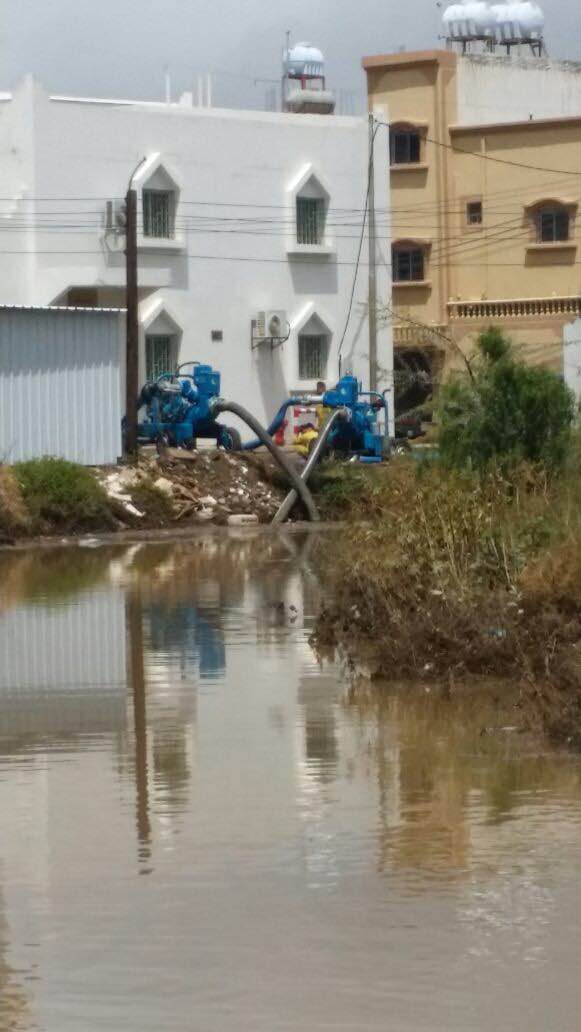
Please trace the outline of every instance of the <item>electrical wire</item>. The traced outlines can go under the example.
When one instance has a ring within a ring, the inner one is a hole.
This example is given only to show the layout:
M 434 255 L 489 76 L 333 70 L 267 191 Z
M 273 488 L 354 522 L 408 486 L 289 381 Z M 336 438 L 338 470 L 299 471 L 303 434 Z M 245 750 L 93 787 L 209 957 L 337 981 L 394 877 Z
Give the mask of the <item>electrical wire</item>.
M 342 349 L 347 333 L 352 312 L 357 280 L 359 270 L 367 220 L 369 209 L 369 201 L 371 190 L 372 175 L 374 174 L 374 152 L 375 140 L 380 127 L 376 124 L 371 135 L 367 179 L 367 188 L 358 250 L 352 285 L 347 313 L 343 331 L 338 348 L 338 358 L 339 372 L 341 372 Z
M 436 146 L 471 157 L 473 157 L 504 165 L 552 174 L 556 174 L 566 176 L 581 176 L 581 171 L 558 169 L 533 165 L 528 163 L 518 162 L 508 159 L 498 158 L 491 155 L 480 152 L 467 150 L 445 142 L 436 140 L 427 136 L 424 136 L 425 141 L 430 144 Z M 374 119 L 380 124 L 389 128 L 398 123 L 390 123 Z M 535 125 L 535 122 L 522 122 L 523 126 Z M 482 126 L 482 135 L 486 134 L 486 127 Z M 471 127 L 467 126 L 465 131 L 470 131 Z M 507 123 L 507 130 L 511 124 Z

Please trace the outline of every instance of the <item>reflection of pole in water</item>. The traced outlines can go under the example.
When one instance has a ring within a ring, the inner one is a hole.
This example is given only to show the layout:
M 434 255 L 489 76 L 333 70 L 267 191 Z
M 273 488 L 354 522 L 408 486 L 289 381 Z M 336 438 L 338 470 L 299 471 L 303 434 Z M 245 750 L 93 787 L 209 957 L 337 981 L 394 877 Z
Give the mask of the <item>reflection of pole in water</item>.
M 137 591 L 128 591 L 126 605 L 126 623 L 129 642 L 129 675 L 132 692 L 134 720 L 135 750 L 136 809 L 139 857 L 142 862 L 151 858 L 151 825 L 149 813 L 148 762 L 147 757 L 147 712 L 143 636 L 143 621 L 141 599 Z
M 27 996 L 8 963 L 7 956 L 9 945 L 8 926 L 4 914 L 3 898 L 0 893 L 0 1029 L 17 1029 L 33 1027 L 28 1023 L 31 1021 L 29 1003 Z

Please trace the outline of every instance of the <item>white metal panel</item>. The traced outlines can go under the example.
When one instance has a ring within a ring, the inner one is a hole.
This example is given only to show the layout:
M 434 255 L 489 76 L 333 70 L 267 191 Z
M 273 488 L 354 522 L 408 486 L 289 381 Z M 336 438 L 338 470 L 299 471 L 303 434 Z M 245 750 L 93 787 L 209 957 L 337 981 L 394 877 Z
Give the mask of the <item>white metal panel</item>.
M 115 463 L 121 454 L 121 312 L 94 309 L 5 308 L 0 310 L 0 461 L 16 462 L 46 455 L 61 457 L 87 465 Z
M 581 404 L 581 319 L 578 319 L 564 327 L 564 378 L 567 385 L 574 393 L 578 403 Z

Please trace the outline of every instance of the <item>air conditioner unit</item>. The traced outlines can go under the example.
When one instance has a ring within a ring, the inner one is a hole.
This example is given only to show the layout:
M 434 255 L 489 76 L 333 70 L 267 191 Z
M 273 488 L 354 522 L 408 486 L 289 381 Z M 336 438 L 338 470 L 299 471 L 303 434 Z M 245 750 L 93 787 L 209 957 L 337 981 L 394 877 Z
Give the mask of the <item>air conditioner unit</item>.
M 256 337 L 263 339 L 278 339 L 287 338 L 289 331 L 289 325 L 286 312 L 278 310 L 279 311 L 259 311 L 256 326 Z
M 126 209 L 125 202 L 121 200 L 110 200 L 106 202 L 105 225 L 107 231 L 124 231 L 126 227 Z

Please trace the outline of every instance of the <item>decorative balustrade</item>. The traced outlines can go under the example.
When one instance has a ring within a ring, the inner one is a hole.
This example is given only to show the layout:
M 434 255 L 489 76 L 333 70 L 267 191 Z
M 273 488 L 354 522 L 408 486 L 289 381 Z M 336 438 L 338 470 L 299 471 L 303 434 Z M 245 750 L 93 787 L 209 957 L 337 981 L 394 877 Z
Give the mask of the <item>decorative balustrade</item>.
M 456 301 L 447 303 L 450 321 L 467 320 L 477 321 L 507 319 L 522 319 L 581 315 L 581 296 L 537 298 L 526 299 L 504 300 Z
M 394 345 L 397 347 L 439 346 L 441 347 L 443 343 L 442 338 L 446 332 L 446 327 L 441 325 L 423 325 L 408 323 L 406 324 L 394 325 L 393 330 Z

